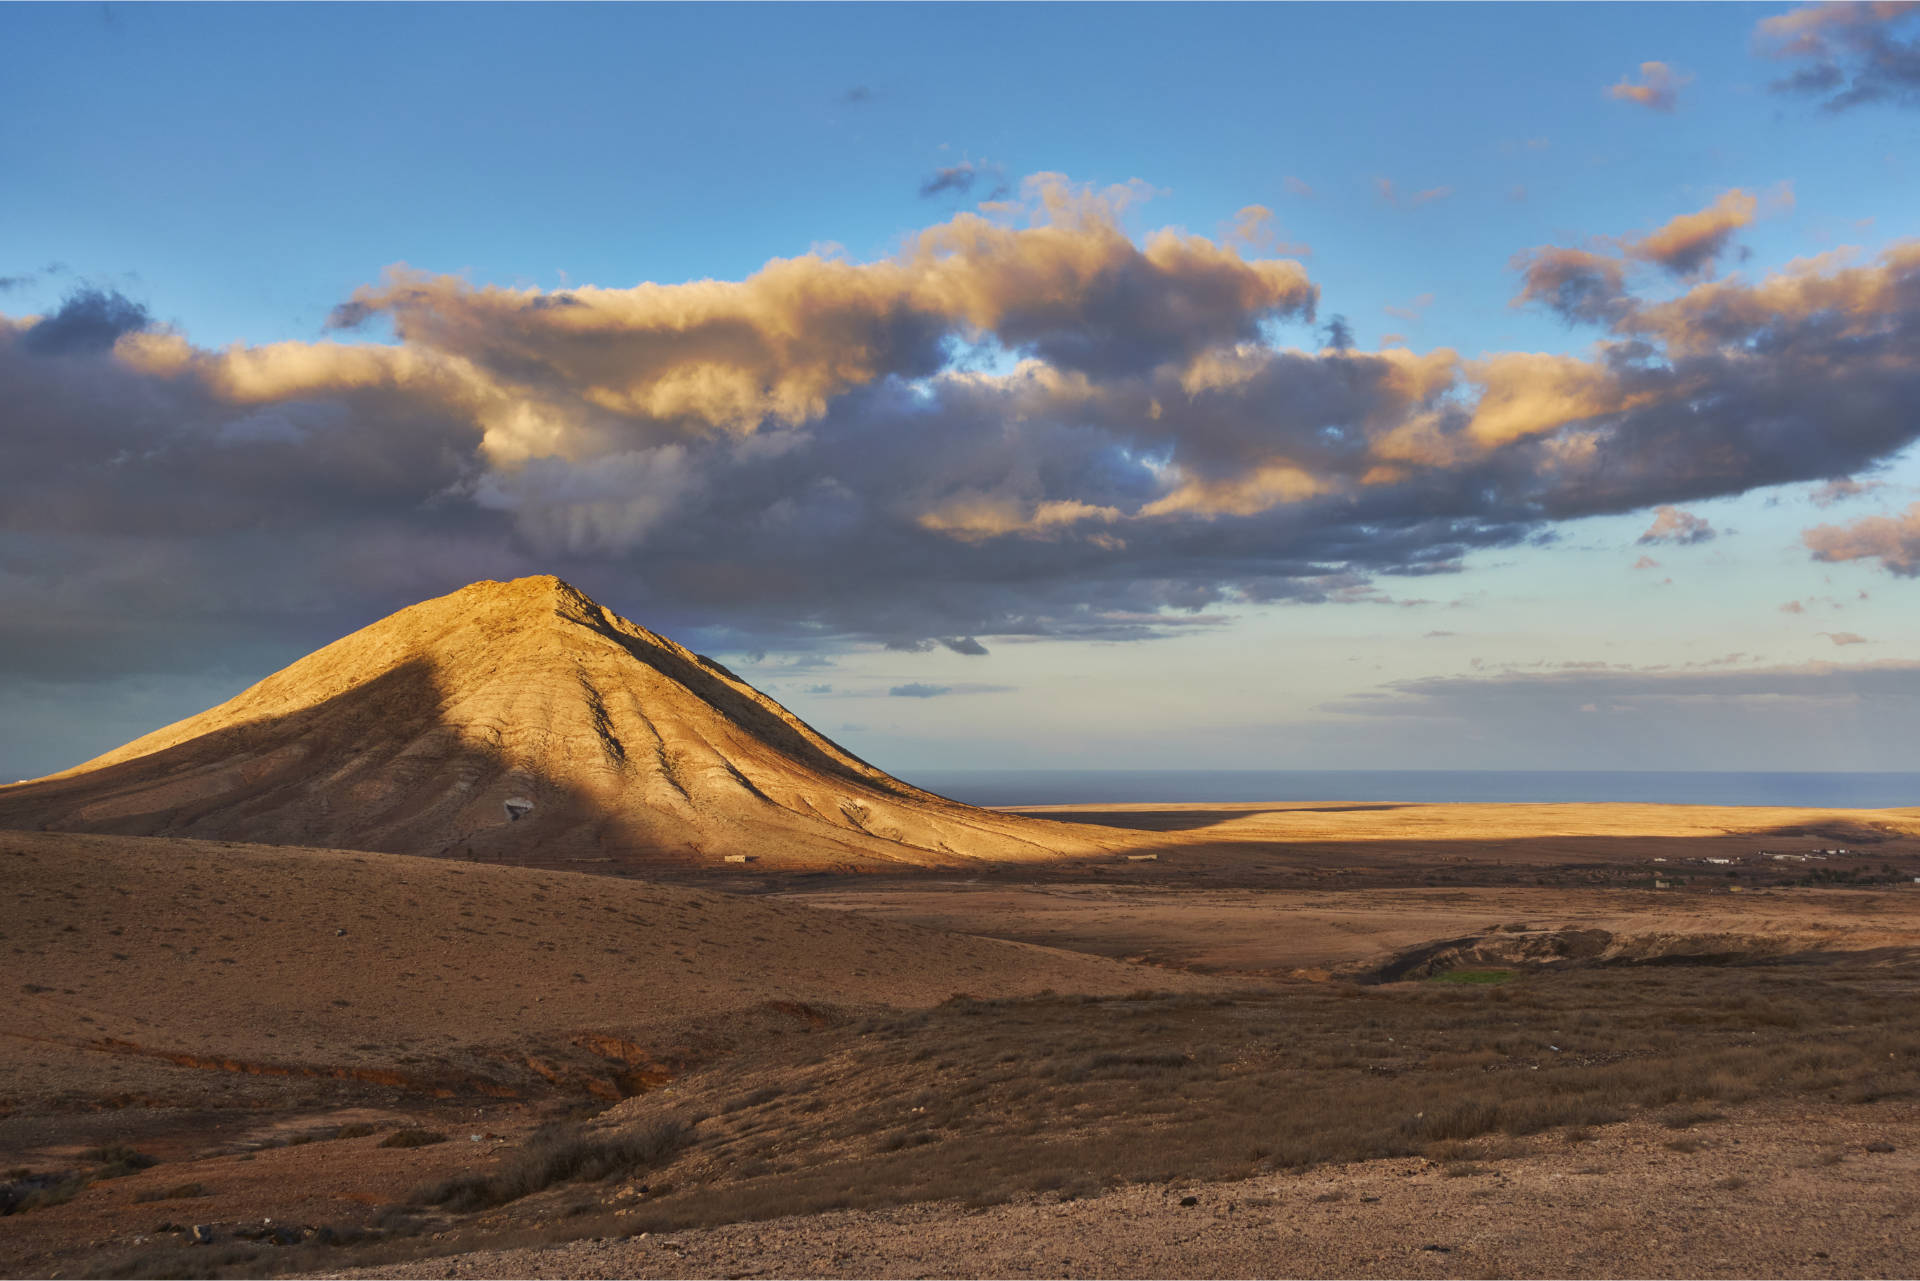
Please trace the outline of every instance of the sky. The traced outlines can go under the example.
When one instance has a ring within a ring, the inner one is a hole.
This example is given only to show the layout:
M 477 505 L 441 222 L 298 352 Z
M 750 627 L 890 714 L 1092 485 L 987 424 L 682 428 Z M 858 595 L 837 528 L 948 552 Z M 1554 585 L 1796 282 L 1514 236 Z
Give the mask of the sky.
M 718 658 L 851 749 L 893 771 L 1001 768 L 1920 770 L 1920 6 L 1850 5 L 3 5 L 0 27 L 0 363 L 0 779 L 51 773 L 217 702 L 346 631 L 474 580 L 555 572 L 620 613 Z

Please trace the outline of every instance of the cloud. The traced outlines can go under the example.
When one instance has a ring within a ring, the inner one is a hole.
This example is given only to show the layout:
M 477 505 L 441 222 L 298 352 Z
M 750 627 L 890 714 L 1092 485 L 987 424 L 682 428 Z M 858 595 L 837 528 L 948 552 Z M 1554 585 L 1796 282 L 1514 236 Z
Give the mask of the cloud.
M 28 328 L 20 339 L 22 349 L 36 355 L 96 354 L 111 349 L 121 336 L 147 328 L 152 322 L 146 308 L 111 290 L 84 288 L 69 295 L 56 312 Z
M 1824 508 L 1867 494 L 1884 487 L 1884 482 L 1874 481 L 1863 482 L 1850 478 L 1839 478 L 1820 484 L 1807 495 L 1815 505 Z
M 1646 570 L 1660 567 L 1660 562 L 1647 555 L 1641 555 L 1631 567 L 1635 570 Z
M 804 693 L 811 695 L 828 695 L 833 693 L 833 685 L 824 683 L 805 686 Z
M 0 672 L 87 675 L 290 657 L 399 605 L 481 578 L 554 571 L 649 625 L 712 650 L 808 652 L 893 641 L 917 649 L 995 635 L 1143 639 L 1220 625 L 1234 604 L 1399 600 L 1388 580 L 1455 573 L 1475 551 L 1525 545 L 1568 519 L 1645 510 L 1870 471 L 1920 438 L 1920 244 L 1899 242 L 1873 261 L 1818 258 L 1769 274 L 1636 292 L 1623 257 L 1549 247 L 1522 256 L 1521 300 L 1597 330 L 1582 353 L 1365 350 L 1338 318 L 1316 336 L 1318 289 L 1301 263 L 1175 229 L 1129 235 L 1120 220 L 1145 197 L 1144 184 L 1092 190 L 1046 174 L 1025 182 L 1018 209 L 938 221 L 871 262 L 818 253 L 774 260 L 740 280 L 511 290 L 397 270 L 349 297 L 339 321 L 391 321 L 395 337 L 204 348 L 109 302 L 109 323 L 57 360 L 34 350 L 46 320 L 0 318 L 0 372 L 9 429 L 0 435 Z
M 1304 198 L 1312 198 L 1315 194 L 1314 188 L 1307 182 L 1293 175 L 1287 175 L 1283 180 L 1283 187 L 1288 194 Z
M 1676 73 L 1667 63 L 1659 61 L 1645 61 L 1639 65 L 1639 82 L 1635 83 L 1628 76 L 1609 88 L 1608 93 L 1614 99 L 1636 103 L 1656 111 L 1671 113 L 1676 109 L 1678 90 L 1692 81 L 1692 76 Z
M 1811 663 L 1782 666 L 1731 666 L 1719 665 L 1641 667 L 1584 662 L 1507 669 L 1467 676 L 1434 676 L 1391 682 L 1377 691 L 1329 702 L 1324 709 L 1345 716 L 1373 718 L 1427 718 L 1489 713 L 1497 708 L 1575 711 L 1583 704 L 1605 707 L 1633 706 L 1646 713 L 1662 707 L 1681 714 L 1700 714 L 1714 705 L 1764 710 L 1795 701 L 1810 711 L 1885 699 L 1890 710 L 1920 707 L 1920 662 L 1888 661 L 1864 664 Z
M 1405 305 L 1385 304 L 1382 309 L 1388 314 L 1404 320 L 1417 321 L 1421 319 L 1425 311 L 1433 305 L 1435 297 L 1432 293 L 1422 293 Z
M 989 652 L 987 648 L 971 636 L 953 638 L 941 638 L 939 643 L 954 653 L 967 656 L 986 656 Z
M 1726 248 L 1735 232 L 1752 222 L 1758 202 L 1754 196 L 1738 188 L 1723 193 L 1708 209 L 1676 217 L 1644 238 L 1628 241 L 1624 247 L 1628 256 L 1654 263 L 1676 276 L 1691 277 L 1709 269 Z
M 1900 577 L 1920 577 L 1920 503 L 1915 503 L 1900 515 L 1867 517 L 1844 525 L 1820 525 L 1804 531 L 1802 537 L 1814 560 L 1831 563 L 1868 559 L 1879 561 L 1883 568 Z
M 1920 768 L 1910 725 L 1920 712 L 1920 661 L 1743 665 L 1718 660 L 1694 666 L 1637 667 L 1602 663 L 1551 664 L 1399 681 L 1325 704 L 1310 731 L 1322 751 L 1390 742 L 1411 761 L 1442 753 L 1480 768 L 1519 768 L 1551 751 L 1570 768 L 1738 770 L 1823 769 L 1876 770 Z
M 986 182 L 991 184 L 984 198 L 988 203 L 1001 201 L 1012 192 L 1006 181 L 1004 169 L 998 165 L 964 159 L 959 164 L 938 169 L 920 184 L 919 195 L 923 198 L 930 198 L 944 194 L 964 195 L 970 193 L 978 182 Z
M 1920 106 L 1920 34 L 1902 40 L 1894 31 L 1904 25 L 1910 30 L 1920 7 L 1911 0 L 1844 0 L 1838 3 L 1807 5 L 1759 22 L 1753 37 L 1761 53 L 1799 66 L 1788 76 L 1772 84 L 1774 90 L 1822 97 L 1824 109 L 1835 112 L 1874 102 Z
M 954 693 L 953 688 L 949 686 L 925 684 L 915 682 L 892 687 L 888 691 L 889 696 L 922 699 L 937 697 Z
M 1602 243 L 1616 245 L 1618 252 L 1544 245 L 1515 255 L 1511 266 L 1522 274 L 1522 290 L 1512 301 L 1515 306 L 1538 304 L 1555 312 L 1570 324 L 1598 324 L 1618 327 L 1631 320 L 1642 303 L 1629 291 L 1628 268 L 1634 262 L 1649 263 L 1680 279 L 1695 280 L 1710 274 L 1718 259 L 1727 252 L 1737 231 L 1752 222 L 1762 201 L 1739 188 L 1722 193 L 1707 209 L 1675 217 L 1651 233 L 1636 237 L 1604 238 Z M 1793 198 L 1791 186 L 1783 183 L 1767 201 L 1772 207 L 1790 206 Z
M 1829 638 L 1834 645 L 1840 647 L 1870 643 L 1865 637 L 1853 632 L 1827 632 L 1823 631 L 1815 634 Z
M 947 193 L 966 194 L 971 190 L 979 176 L 979 169 L 971 161 L 964 161 L 960 164 L 938 169 L 921 183 L 918 194 L 924 199 Z
M 24 287 L 34 283 L 37 278 L 34 274 L 0 276 L 0 292 L 5 292 Z
M 1657 509 L 1655 521 L 1636 541 L 1643 545 L 1665 543 L 1679 545 L 1691 545 L 1713 539 L 1716 535 L 1706 519 L 1672 506 L 1662 506 Z
M 1624 265 L 1619 259 L 1584 249 L 1544 246 L 1517 254 L 1510 265 L 1522 274 L 1522 289 L 1511 302 L 1515 307 L 1538 303 L 1557 313 L 1570 324 L 1612 324 L 1629 314 L 1634 304 L 1626 289 Z
M 1789 614 L 1798 615 L 1804 614 L 1805 610 L 1801 602 L 1796 600 L 1789 601 L 1779 607 L 1780 612 Z
M 1224 237 L 1226 241 L 1255 252 L 1293 257 L 1302 257 L 1311 255 L 1310 245 L 1287 242 L 1281 239 L 1279 226 L 1271 209 L 1261 205 L 1248 205 L 1237 212 Z
M 855 85 L 843 92 L 837 100 L 841 103 L 847 105 L 859 105 L 872 102 L 877 96 L 874 91 L 865 85 Z
M 1453 187 L 1442 186 L 1425 189 L 1406 196 L 1401 195 L 1392 180 L 1381 177 L 1375 179 L 1376 191 L 1382 201 L 1395 207 L 1415 208 L 1450 197 L 1453 193 Z

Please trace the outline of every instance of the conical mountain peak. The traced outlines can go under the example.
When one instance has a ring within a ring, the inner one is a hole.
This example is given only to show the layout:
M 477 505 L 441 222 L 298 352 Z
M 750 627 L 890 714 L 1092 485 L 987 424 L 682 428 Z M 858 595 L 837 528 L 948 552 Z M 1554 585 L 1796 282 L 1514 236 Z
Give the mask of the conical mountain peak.
M 848 752 L 722 666 L 619 616 L 560 579 L 546 576 L 482 583 L 409 607 L 318 650 L 222 704 L 56 776 L 0 790 L 0 825 L 238 839 L 530 862 L 577 860 L 709 862 L 731 857 L 786 864 L 958 861 L 973 858 L 1032 858 L 1090 848 L 1084 831 L 955 804 L 903 783 Z

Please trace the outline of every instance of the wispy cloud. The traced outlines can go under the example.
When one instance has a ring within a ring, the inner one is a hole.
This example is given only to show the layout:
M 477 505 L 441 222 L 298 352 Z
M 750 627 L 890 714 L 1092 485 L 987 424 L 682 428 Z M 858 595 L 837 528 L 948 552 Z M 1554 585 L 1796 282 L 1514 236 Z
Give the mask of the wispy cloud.
M 891 687 L 888 692 L 890 696 L 897 697 L 926 699 L 950 694 L 954 691 L 951 686 L 935 685 L 915 682 Z
M 920 184 L 919 195 L 923 198 L 931 198 L 946 194 L 970 195 L 978 184 L 987 186 L 987 192 L 983 198 L 990 201 L 1001 200 L 1011 192 L 1006 183 L 1004 171 L 1001 166 L 968 160 L 963 160 L 957 164 L 937 169 Z
M 1692 76 L 1679 73 L 1663 61 L 1648 61 L 1640 63 L 1637 82 L 1626 76 L 1608 90 L 1609 96 L 1617 100 L 1630 102 L 1664 113 L 1671 113 L 1676 109 L 1679 90 L 1692 81 Z
M 1841 478 L 1828 481 L 1814 488 L 1808 496 L 1813 503 L 1823 509 L 1845 501 L 1864 496 L 1884 487 L 1884 481 L 1861 481 L 1851 478 Z
M 1410 194 L 1401 193 L 1393 180 L 1383 177 L 1374 179 L 1376 192 L 1383 202 L 1395 207 L 1416 208 L 1448 198 L 1453 194 L 1452 186 L 1439 186 L 1420 190 Z
M 1911 0 L 1842 0 L 1836 3 L 1811 4 L 1760 21 L 1754 32 L 1755 44 L 1763 54 L 1797 65 L 1791 75 L 1773 83 L 1774 90 L 1820 97 L 1826 110 L 1837 112 L 1875 102 L 1920 106 L 1920 7 Z
M 1654 522 L 1636 541 L 1641 544 L 1659 544 L 1691 545 L 1713 539 L 1717 534 L 1706 519 L 1673 506 L 1661 506 L 1657 510 Z

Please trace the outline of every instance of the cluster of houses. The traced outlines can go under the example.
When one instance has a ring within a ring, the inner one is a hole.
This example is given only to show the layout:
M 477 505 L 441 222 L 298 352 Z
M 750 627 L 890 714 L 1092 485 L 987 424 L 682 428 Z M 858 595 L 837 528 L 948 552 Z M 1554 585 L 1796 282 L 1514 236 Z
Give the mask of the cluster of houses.
M 1777 862 L 1794 862 L 1803 863 L 1826 860 L 1856 853 L 1848 848 L 1841 847 L 1794 852 L 1758 851 L 1754 857 Z M 1691 863 L 1721 866 L 1729 866 L 1746 861 L 1740 857 L 1700 857 L 1681 860 Z M 1656 889 L 1674 888 L 1677 883 L 1663 878 L 1662 874 L 1657 874 L 1653 884 Z M 1667 863 L 1669 859 L 1656 857 L 1649 860 L 1654 863 Z M 1738 886 L 1728 886 L 1729 892 L 1740 892 Z M 1920 886 L 1920 876 L 1915 876 L 1912 883 Z
M 1788 853 L 1760 851 L 1758 856 L 1776 861 L 1794 861 L 1798 862 L 1823 861 L 1830 857 L 1847 855 L 1853 852 L 1845 848 L 1814 850 L 1803 853 Z

